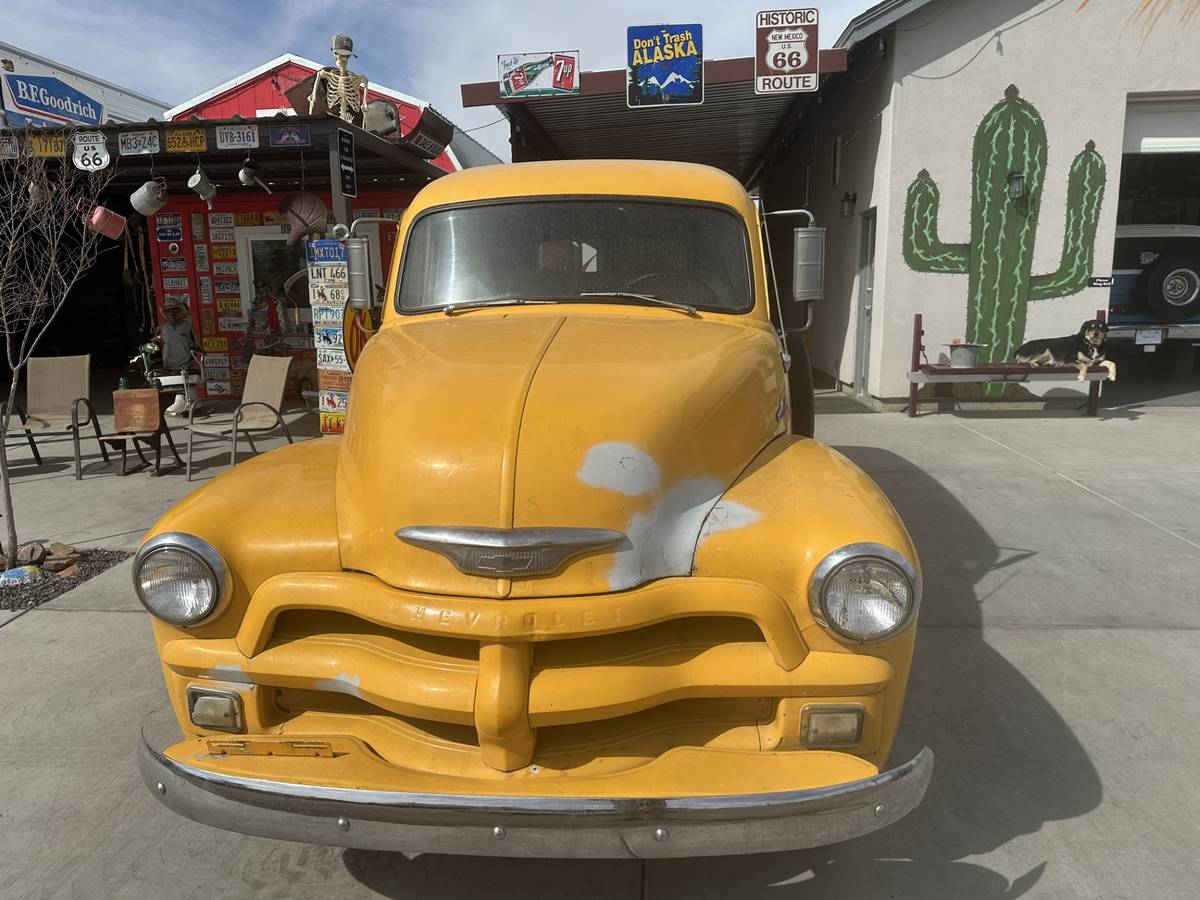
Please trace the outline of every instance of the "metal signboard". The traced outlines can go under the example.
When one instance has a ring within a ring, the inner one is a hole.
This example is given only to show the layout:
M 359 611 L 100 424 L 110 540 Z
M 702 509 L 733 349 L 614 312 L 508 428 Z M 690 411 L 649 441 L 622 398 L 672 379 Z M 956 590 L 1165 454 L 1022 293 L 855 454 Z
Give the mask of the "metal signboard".
M 208 245 L 204 244 L 194 244 L 193 249 L 196 271 L 203 272 L 209 271 L 209 258 Z
M 204 214 L 200 213 L 191 213 L 190 219 L 193 240 L 204 240 L 205 234 Z
M 118 150 L 120 156 L 141 155 L 148 155 L 160 152 L 160 138 L 157 130 L 140 130 L 123 132 L 118 135 Z
M 203 304 L 211 304 L 213 301 L 212 281 L 210 277 L 204 276 L 199 276 L 198 281 L 199 300 Z
M 160 271 L 165 272 L 186 272 L 188 268 L 186 258 L 181 256 L 175 257 L 164 257 L 160 258 Z
M 240 294 L 240 280 L 217 280 L 214 284 L 214 290 L 217 295 L 235 295 Z
M 246 124 L 235 124 L 231 125 L 215 125 L 215 137 L 217 149 L 253 149 L 259 146 L 258 129 L 256 125 Z
M 310 128 L 309 124 L 297 124 L 295 125 L 270 125 L 268 131 L 269 143 L 270 147 L 307 147 L 311 145 Z
M 207 137 L 203 128 L 168 128 L 165 135 L 165 148 L 167 153 L 200 153 L 207 152 Z
M 240 226 L 258 226 L 261 222 L 260 214 L 256 211 L 240 212 L 235 214 L 235 225 Z
M 3 102 L 7 123 L 10 127 L 35 126 L 82 125 L 99 126 L 106 120 L 103 101 L 82 91 L 83 82 L 68 83 L 69 76 L 64 73 L 53 75 L 21 71 L 3 75 L 2 86 Z
M 773 94 L 817 91 L 819 82 L 818 13 L 817 8 L 798 8 L 758 12 L 756 16 L 755 94 Z
M 667 105 L 695 105 L 703 102 L 703 73 L 702 28 L 700 24 L 631 26 L 627 30 L 627 105 L 632 108 Z
M 237 262 L 221 261 L 213 263 L 213 275 L 226 275 L 237 276 L 239 273 L 239 267 Z
M 187 276 L 167 276 L 163 278 L 163 286 L 164 290 L 187 290 L 189 283 Z
M 205 352 L 227 352 L 229 349 L 229 341 L 227 337 L 206 337 L 202 339 L 202 346 Z
M 0 134 L 0 159 L 18 159 L 20 156 L 20 146 L 16 136 L 12 134 Z
M 176 242 L 182 240 L 182 228 L 177 226 L 158 226 L 156 229 L 156 240 L 162 242 Z
M 235 223 L 234 213 L 209 213 L 208 218 L 208 223 L 210 228 L 227 227 L 232 227 Z
M 28 133 L 26 138 L 32 150 L 34 156 L 44 158 L 60 158 L 65 155 L 66 145 L 66 135 L 61 133 Z
M 164 227 L 171 226 L 182 226 L 182 218 L 180 214 L 166 214 L 160 213 L 155 215 L 155 222 L 156 226 Z
M 342 195 L 353 198 L 358 197 L 355 162 L 355 141 L 353 133 L 346 129 L 337 128 L 337 136 L 338 156 L 340 175 L 340 188 Z
M 214 228 L 210 230 L 209 240 L 214 243 L 232 243 L 236 241 L 235 231 L 234 228 Z
M 580 94 L 579 61 L 580 54 L 578 50 L 535 53 L 502 54 L 498 56 L 498 67 L 500 94 L 502 98 L 573 95 Z
M 110 163 L 111 158 L 106 146 L 104 133 L 99 131 L 79 131 L 73 138 L 72 162 L 76 168 L 85 171 L 99 171 L 107 168 Z

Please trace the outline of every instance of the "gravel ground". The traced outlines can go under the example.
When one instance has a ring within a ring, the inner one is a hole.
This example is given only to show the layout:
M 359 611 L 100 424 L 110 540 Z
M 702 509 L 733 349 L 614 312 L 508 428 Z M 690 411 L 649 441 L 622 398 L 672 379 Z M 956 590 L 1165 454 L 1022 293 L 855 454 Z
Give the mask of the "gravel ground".
M 56 574 L 44 571 L 32 581 L 23 584 L 0 587 L 0 610 L 16 610 L 33 608 L 51 600 L 89 580 L 131 556 L 131 552 L 123 550 L 86 549 L 81 551 L 81 557 L 77 564 L 79 571 L 70 577 L 60 577 Z

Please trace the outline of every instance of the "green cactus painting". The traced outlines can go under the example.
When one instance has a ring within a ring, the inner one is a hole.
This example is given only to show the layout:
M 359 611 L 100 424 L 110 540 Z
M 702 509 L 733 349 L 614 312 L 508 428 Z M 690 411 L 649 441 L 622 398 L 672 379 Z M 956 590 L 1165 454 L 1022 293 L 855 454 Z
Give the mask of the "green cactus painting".
M 907 191 L 902 253 L 910 267 L 923 273 L 968 274 L 967 341 L 988 345 L 980 351 L 982 362 L 1005 362 L 1023 341 L 1028 302 L 1072 295 L 1084 289 L 1093 268 L 1095 239 L 1106 179 L 1105 164 L 1091 140 L 1075 158 L 1069 171 L 1065 234 L 1058 271 L 1044 275 L 1032 275 L 1032 263 L 1047 160 L 1047 140 L 1043 122 L 1035 107 L 1020 97 L 1016 85 L 1007 87 L 1004 98 L 991 109 L 978 126 L 973 145 L 971 223 L 970 243 L 942 243 L 936 230 L 941 194 L 927 170 L 922 170 Z M 1017 199 L 1010 195 L 1009 176 L 1013 171 L 1024 175 L 1024 191 Z M 987 385 L 988 395 L 1002 394 L 1005 384 Z

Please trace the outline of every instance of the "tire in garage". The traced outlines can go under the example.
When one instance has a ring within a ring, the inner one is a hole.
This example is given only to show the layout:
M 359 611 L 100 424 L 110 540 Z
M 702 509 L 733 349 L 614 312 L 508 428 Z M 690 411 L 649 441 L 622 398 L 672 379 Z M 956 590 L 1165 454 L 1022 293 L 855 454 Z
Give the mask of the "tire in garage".
M 1159 258 L 1146 274 L 1143 290 L 1143 300 L 1149 312 L 1164 321 L 1181 322 L 1200 314 L 1200 257 L 1180 254 L 1168 254 Z

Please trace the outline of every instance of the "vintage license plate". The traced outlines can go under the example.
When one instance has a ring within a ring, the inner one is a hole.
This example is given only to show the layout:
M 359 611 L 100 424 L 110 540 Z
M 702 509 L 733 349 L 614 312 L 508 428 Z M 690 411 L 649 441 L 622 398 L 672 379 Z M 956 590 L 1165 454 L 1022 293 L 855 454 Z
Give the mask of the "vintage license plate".
M 235 228 L 221 227 L 219 228 L 212 228 L 210 232 L 210 241 L 214 243 L 231 243 L 236 242 Z
M 258 129 L 256 125 L 216 125 L 215 130 L 217 149 L 250 149 L 259 147 Z
M 1162 343 L 1165 339 L 1166 333 L 1164 329 L 1137 329 L 1135 332 L 1135 346 L 1157 345 Z
M 49 134 L 29 133 L 27 139 L 30 143 L 34 156 L 46 158 L 57 158 L 65 155 L 66 141 L 65 135 L 59 134 Z
M 164 257 L 160 258 L 160 271 L 165 272 L 186 272 L 188 267 L 186 258 L 181 257 Z
M 221 244 L 212 246 L 212 258 L 215 260 L 237 260 L 237 249 L 235 245 Z
M 154 130 L 120 132 L 118 146 L 119 155 L 125 156 L 130 155 L 148 155 L 160 152 L 160 141 L 158 132 Z
M 167 129 L 165 137 L 165 148 L 168 153 L 199 153 L 206 152 L 208 148 L 206 134 L 203 129 Z

